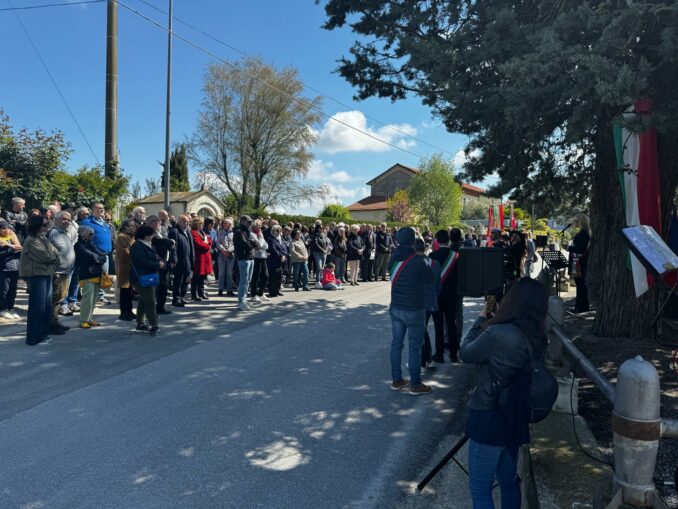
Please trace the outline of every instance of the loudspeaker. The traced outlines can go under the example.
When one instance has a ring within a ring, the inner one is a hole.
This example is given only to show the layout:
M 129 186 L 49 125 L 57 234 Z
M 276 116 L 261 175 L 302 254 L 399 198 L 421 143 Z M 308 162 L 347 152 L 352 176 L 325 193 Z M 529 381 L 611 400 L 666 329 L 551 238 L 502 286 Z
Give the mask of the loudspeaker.
M 481 297 L 499 290 L 503 287 L 504 280 L 503 259 L 503 250 L 499 248 L 472 247 L 459 249 L 458 272 L 458 291 L 460 296 Z

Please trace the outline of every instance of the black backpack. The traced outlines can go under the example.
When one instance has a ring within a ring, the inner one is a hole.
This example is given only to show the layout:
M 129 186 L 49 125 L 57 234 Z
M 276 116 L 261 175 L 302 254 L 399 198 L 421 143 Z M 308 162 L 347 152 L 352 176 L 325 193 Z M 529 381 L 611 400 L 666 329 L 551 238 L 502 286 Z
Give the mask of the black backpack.
M 527 412 L 529 423 L 537 423 L 545 419 L 551 411 L 558 395 L 558 385 L 556 379 L 545 366 L 542 359 L 535 357 L 532 346 L 526 336 L 520 332 L 531 359 L 508 385 L 499 389 L 497 402 L 500 410 L 506 415 L 515 413 L 516 405 L 522 405 Z

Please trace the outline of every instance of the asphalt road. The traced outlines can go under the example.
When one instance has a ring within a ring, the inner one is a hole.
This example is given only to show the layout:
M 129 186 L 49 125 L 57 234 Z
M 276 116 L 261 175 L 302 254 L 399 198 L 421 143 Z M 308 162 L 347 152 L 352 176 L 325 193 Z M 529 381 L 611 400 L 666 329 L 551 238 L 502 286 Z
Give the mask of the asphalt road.
M 97 310 L 104 326 L 90 330 L 75 330 L 45 346 L 24 346 L 21 326 L 3 326 L 0 342 L 0 508 L 269 508 L 418 507 L 435 503 L 453 507 L 468 507 L 464 476 L 452 467 L 422 495 L 415 495 L 412 488 L 462 429 L 465 398 L 473 377 L 469 366 L 445 364 L 424 375 L 434 388 L 432 395 L 417 397 L 390 391 L 388 283 L 373 283 L 339 292 L 287 292 L 284 297 L 249 313 L 236 312 L 234 299 L 217 299 L 163 317 L 158 338 L 133 333 L 130 324 L 116 321 L 114 310 Z M 468 302 L 467 325 L 477 313 L 478 303 Z M 453 496 L 447 492 L 452 475 L 459 487 Z

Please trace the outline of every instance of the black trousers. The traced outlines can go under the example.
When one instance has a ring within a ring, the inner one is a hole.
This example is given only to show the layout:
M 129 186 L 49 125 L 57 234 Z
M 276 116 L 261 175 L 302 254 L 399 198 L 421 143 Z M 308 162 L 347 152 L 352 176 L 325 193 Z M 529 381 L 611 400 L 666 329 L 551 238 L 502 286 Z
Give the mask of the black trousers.
M 363 283 L 373 279 L 373 274 L 374 260 L 372 260 L 368 257 L 361 260 L 360 271 L 361 269 L 361 276 Z
M 133 312 L 133 300 L 132 289 L 131 285 L 127 288 L 120 288 L 119 295 L 119 302 L 120 314 L 130 316 Z
M 281 294 L 280 290 L 282 283 L 282 267 L 272 267 L 272 266 L 268 268 L 269 272 L 269 295 L 273 296 Z
M 169 279 L 169 272 L 170 270 L 168 266 L 165 266 L 165 268 L 159 271 L 159 284 L 156 288 L 156 309 L 159 311 L 165 308 L 168 293 Z
M 0 311 L 8 311 L 14 308 L 17 290 L 18 271 L 0 271 Z
M 575 307 L 576 311 L 581 312 L 585 312 L 589 310 L 589 306 L 588 291 L 584 276 L 582 277 L 574 278 L 576 287 L 576 296 Z
M 459 338 L 457 334 L 456 319 L 457 311 L 456 306 L 456 302 L 445 302 L 440 304 L 439 310 L 433 313 L 433 317 L 435 332 L 435 357 L 444 357 L 445 339 L 445 331 L 447 334 L 449 345 L 450 355 L 455 358 L 459 349 Z
M 429 333 L 428 332 L 428 324 L 431 317 L 433 313 L 430 311 L 426 311 L 426 318 L 424 328 L 424 341 L 422 347 L 421 362 L 421 366 L 425 367 L 427 362 L 431 361 L 432 353 L 432 347 Z
M 252 277 L 250 285 L 251 293 L 252 298 L 256 295 L 261 296 L 263 295 L 267 285 L 269 277 L 267 263 L 266 259 L 256 258 L 255 257 Z
M 173 273 L 173 299 L 174 301 L 185 298 L 187 291 L 189 278 L 189 274 L 185 270 L 181 269 L 175 269 Z
M 205 295 L 205 287 L 206 275 L 194 275 L 191 279 L 191 295 L 195 300 L 195 297 L 199 297 L 203 298 Z

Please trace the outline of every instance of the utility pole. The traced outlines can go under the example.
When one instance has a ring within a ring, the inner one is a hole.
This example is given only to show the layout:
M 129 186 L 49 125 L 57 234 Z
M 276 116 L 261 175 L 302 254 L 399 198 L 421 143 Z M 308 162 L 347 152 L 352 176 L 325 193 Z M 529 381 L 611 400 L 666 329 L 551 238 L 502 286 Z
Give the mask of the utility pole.
M 165 171 L 164 194 L 164 208 L 169 214 L 170 210 L 170 117 L 171 95 L 171 71 L 172 49 L 172 35 L 173 7 L 173 0 L 169 0 L 168 42 L 167 69 L 166 113 L 166 124 L 165 147 L 165 160 L 164 167 Z
M 108 0 L 107 7 L 107 38 L 106 61 L 106 88 L 105 111 L 105 141 L 104 170 L 105 177 L 114 177 L 117 167 L 117 49 L 117 2 L 114 0 Z

